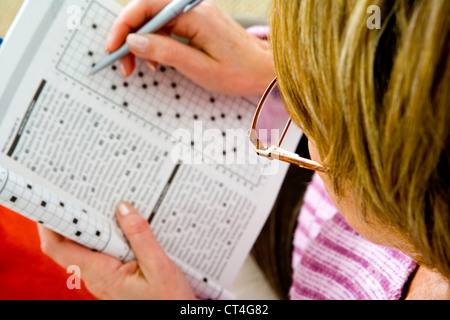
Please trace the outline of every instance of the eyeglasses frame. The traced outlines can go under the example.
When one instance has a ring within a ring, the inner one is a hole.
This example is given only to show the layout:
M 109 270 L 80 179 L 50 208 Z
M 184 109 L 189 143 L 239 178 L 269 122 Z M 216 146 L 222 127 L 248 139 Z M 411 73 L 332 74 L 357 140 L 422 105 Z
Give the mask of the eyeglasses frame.
M 315 171 L 325 172 L 325 169 L 323 165 L 315 161 L 302 157 L 297 154 L 282 149 L 281 145 L 292 122 L 291 116 L 288 120 L 282 133 L 278 144 L 268 148 L 258 139 L 257 132 L 257 123 L 262 110 L 269 95 L 277 84 L 277 77 L 275 77 L 265 91 L 259 102 L 252 121 L 249 136 L 250 140 L 254 147 L 257 154 L 272 160 L 276 159 L 277 160 L 293 164 L 303 168 Z

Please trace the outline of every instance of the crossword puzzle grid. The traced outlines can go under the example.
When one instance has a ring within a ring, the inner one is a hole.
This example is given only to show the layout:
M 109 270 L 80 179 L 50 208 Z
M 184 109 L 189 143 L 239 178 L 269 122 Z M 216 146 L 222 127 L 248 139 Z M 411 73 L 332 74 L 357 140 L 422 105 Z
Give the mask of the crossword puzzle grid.
M 62 201 L 52 194 L 47 190 L 32 184 L 23 178 L 0 167 L 0 202 L 6 207 L 25 216 L 34 221 L 47 226 L 51 229 L 73 240 L 90 247 L 98 251 L 103 251 L 107 244 L 111 235 L 111 231 L 107 223 L 88 213 L 84 210 L 76 208 L 72 205 Z
M 95 62 L 99 61 L 104 55 L 104 44 L 116 15 L 97 2 L 93 1 L 88 4 L 79 29 L 74 31 L 63 52 L 56 66 L 57 70 L 93 91 L 110 103 L 126 110 L 170 135 L 174 130 L 182 128 L 188 130 L 194 137 L 193 129 L 194 121 L 201 121 L 203 130 L 215 128 L 221 131 L 225 141 L 226 129 L 241 129 L 246 130 L 251 122 L 255 108 L 252 102 L 244 98 L 228 96 L 210 93 L 198 86 L 192 84 L 191 81 L 170 67 L 160 66 L 155 74 L 149 72 L 140 60 L 136 58 L 136 69 L 133 75 L 126 79 L 122 78 L 117 64 L 112 65 L 93 76 L 89 76 L 90 70 Z M 240 152 L 239 148 L 249 148 L 247 135 L 242 135 L 229 144 L 224 144 L 223 156 L 233 154 L 240 165 L 223 165 L 225 169 L 240 177 L 251 184 L 256 185 L 260 182 L 260 165 L 249 165 L 247 149 Z M 200 147 L 192 142 L 192 147 L 196 149 Z

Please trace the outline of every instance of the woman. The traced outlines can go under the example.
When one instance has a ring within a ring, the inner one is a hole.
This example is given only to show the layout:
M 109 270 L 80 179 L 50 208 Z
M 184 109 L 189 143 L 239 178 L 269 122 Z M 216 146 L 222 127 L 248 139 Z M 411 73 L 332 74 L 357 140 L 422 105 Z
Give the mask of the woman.
M 116 21 L 106 45 L 108 51 L 116 50 L 125 39 L 134 55 L 145 60 L 151 71 L 158 63 L 172 66 L 207 89 L 235 95 L 260 94 L 275 75 L 287 109 L 295 123 L 302 128 L 309 140 L 311 158 L 325 168 L 316 175 L 307 190 L 294 236 L 293 279 L 289 297 L 293 298 L 428 299 L 448 299 L 450 274 L 449 127 L 449 25 L 450 3 L 444 0 L 422 1 L 293 1 L 275 0 L 272 7 L 270 44 L 249 34 L 207 1 L 194 10 L 178 18 L 165 31 L 150 35 L 127 35 L 167 4 L 167 0 L 141 1 L 131 3 Z M 139 261 L 124 264 L 110 257 L 83 248 L 39 226 L 43 251 L 64 267 L 74 263 L 81 267 L 86 285 L 91 292 L 100 298 L 190 299 L 195 297 L 183 275 L 164 253 L 145 222 L 129 204 L 122 203 L 117 206 L 117 218 Z M 381 30 L 367 28 L 368 7 L 375 4 L 381 9 Z M 134 57 L 130 55 L 121 60 L 120 69 L 125 78 L 134 70 Z M 329 243 L 322 252 L 332 267 L 327 269 L 316 250 L 325 243 Z M 190 40 L 188 45 L 179 43 L 167 36 L 170 32 Z M 358 275 L 349 277 L 355 270 L 350 262 L 359 264 Z M 319 202 L 314 203 L 314 194 L 320 194 Z M 324 187 L 329 195 L 319 193 Z M 383 266 L 392 266 L 387 272 Z

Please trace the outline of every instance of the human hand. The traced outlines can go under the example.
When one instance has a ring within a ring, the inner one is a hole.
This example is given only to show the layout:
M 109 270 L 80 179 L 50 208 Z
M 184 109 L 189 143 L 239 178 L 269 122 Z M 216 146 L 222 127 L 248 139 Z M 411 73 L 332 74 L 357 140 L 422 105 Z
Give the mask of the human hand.
M 116 214 L 119 225 L 127 238 L 137 259 L 128 263 L 124 263 L 108 255 L 93 251 L 59 235 L 42 226 L 38 225 L 42 251 L 65 269 L 72 264 L 80 267 L 81 275 L 87 288 L 92 294 L 101 299 L 123 299 L 182 300 L 195 299 L 194 294 L 181 270 L 171 261 L 157 241 L 146 220 L 130 205 L 126 203 L 122 203 L 117 206 Z
M 224 13 L 213 3 L 207 0 L 202 2 L 199 6 L 175 19 L 159 32 L 153 34 L 139 35 L 129 33 L 137 29 L 169 3 L 169 0 L 135 0 L 126 7 L 114 23 L 106 44 L 106 51 L 111 52 L 116 50 L 126 41 L 131 53 L 120 60 L 119 67 L 124 78 L 130 76 L 135 68 L 135 56 L 141 58 L 149 69 L 154 71 L 158 63 L 174 67 L 183 74 L 201 86 L 209 90 L 231 95 L 255 95 L 262 94 L 267 86 L 275 76 L 271 51 L 267 42 L 251 35 L 240 25 Z M 184 44 L 171 38 L 170 34 L 189 40 L 189 44 Z

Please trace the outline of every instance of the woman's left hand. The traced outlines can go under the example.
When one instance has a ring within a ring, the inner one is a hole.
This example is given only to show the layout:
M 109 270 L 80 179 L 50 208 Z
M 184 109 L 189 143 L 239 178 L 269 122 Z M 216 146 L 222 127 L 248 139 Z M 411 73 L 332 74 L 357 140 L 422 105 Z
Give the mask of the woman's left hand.
M 195 299 L 194 294 L 181 270 L 168 257 L 156 239 L 146 220 L 128 203 L 120 203 L 115 211 L 119 225 L 127 238 L 137 259 L 128 263 L 124 263 L 108 255 L 93 251 L 61 236 L 40 225 L 38 227 L 43 252 L 65 269 L 71 265 L 79 266 L 82 278 L 88 290 L 95 296 L 101 299 L 150 299 L 154 300 L 161 299 L 167 300 L 188 299 Z

